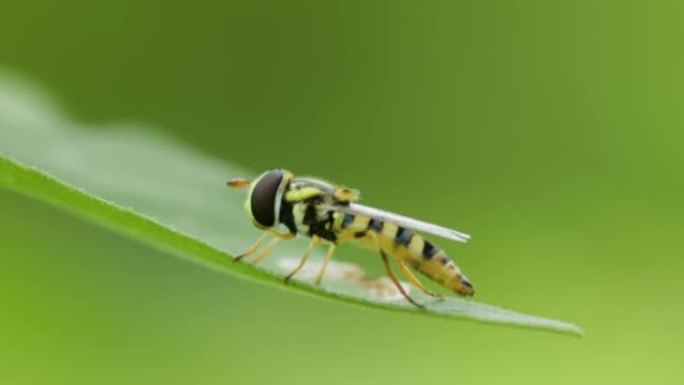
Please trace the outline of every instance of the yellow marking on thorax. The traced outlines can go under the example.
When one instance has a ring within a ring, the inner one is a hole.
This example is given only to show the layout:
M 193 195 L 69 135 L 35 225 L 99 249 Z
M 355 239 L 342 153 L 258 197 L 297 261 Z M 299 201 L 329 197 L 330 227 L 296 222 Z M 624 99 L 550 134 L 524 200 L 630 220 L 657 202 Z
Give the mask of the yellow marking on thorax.
M 334 191 L 334 196 L 337 200 L 345 202 L 349 202 L 358 200 L 360 193 L 358 190 L 348 188 L 345 186 L 340 186 Z
M 298 232 L 306 234 L 309 230 L 309 226 L 304 224 L 305 208 L 305 204 L 294 204 L 292 212 L 294 221 L 297 227 Z
M 288 202 L 300 202 L 323 194 L 323 191 L 317 188 L 313 187 L 304 187 L 299 189 L 295 189 L 287 191 L 285 197 Z

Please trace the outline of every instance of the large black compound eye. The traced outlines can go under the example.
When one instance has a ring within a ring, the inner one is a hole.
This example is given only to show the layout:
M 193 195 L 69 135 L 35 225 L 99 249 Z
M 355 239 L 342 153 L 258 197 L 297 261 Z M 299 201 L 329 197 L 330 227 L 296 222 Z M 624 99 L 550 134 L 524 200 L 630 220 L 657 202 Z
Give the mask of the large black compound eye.
M 282 180 L 284 176 L 284 170 L 277 169 L 266 172 L 258 181 L 251 193 L 250 202 L 251 212 L 254 219 L 258 224 L 266 228 L 274 226 L 275 222 L 275 213 L 276 197 Z

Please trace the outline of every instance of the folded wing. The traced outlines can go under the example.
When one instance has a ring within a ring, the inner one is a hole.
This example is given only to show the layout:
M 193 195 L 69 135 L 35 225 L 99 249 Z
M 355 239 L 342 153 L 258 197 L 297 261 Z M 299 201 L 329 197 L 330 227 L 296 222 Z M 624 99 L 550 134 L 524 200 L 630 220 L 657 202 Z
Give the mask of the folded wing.
M 431 234 L 459 242 L 465 243 L 470 239 L 470 235 L 451 229 L 412 218 L 383 210 L 355 203 L 347 205 L 331 205 L 330 208 L 346 213 L 357 215 L 363 215 L 382 220 L 391 222 L 403 227 L 414 230 Z

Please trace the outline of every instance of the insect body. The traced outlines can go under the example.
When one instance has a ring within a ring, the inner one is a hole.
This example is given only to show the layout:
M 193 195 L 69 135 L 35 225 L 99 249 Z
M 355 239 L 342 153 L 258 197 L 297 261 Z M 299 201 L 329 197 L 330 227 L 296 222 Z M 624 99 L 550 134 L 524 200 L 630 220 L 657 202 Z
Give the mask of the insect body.
M 405 291 L 390 266 L 389 258 L 394 260 L 404 275 L 420 290 L 430 295 L 438 296 L 425 288 L 411 272 L 410 267 L 436 282 L 460 295 L 469 296 L 474 294 L 474 288 L 453 261 L 440 249 L 413 231 L 422 231 L 465 243 L 469 239 L 468 235 L 436 225 L 358 204 L 359 191 L 342 186 L 336 186 L 318 179 L 296 177 L 288 170 L 276 169 L 264 173 L 252 182 L 236 178 L 227 183 L 232 188 L 249 187 L 245 208 L 254 225 L 265 232 L 252 247 L 238 256 L 236 260 L 254 254 L 270 234 L 273 238 L 253 260 L 258 263 L 269 253 L 280 239 L 293 239 L 299 234 L 310 237 L 311 241 L 298 266 L 285 278 L 286 282 L 303 268 L 315 245 L 321 243 L 329 244 L 328 250 L 316 282 L 320 283 L 337 245 L 347 242 L 356 242 L 373 249 L 379 251 L 389 277 L 408 301 L 420 307 Z

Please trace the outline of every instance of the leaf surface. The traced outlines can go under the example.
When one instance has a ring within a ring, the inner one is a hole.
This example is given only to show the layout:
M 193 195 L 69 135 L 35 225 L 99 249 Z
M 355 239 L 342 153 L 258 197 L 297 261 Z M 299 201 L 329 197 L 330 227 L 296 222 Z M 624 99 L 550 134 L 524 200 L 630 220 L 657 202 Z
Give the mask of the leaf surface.
M 255 177 L 255 172 L 214 159 L 155 132 L 152 128 L 140 124 L 124 123 L 93 127 L 77 123 L 66 117 L 41 90 L 6 76 L 0 76 L 0 185 L 48 202 L 82 216 L 91 221 L 179 256 L 238 277 L 296 292 L 310 294 L 322 299 L 341 301 L 358 305 L 420 314 L 467 319 L 481 322 L 546 330 L 568 334 L 581 335 L 581 329 L 569 323 L 524 314 L 469 300 L 453 297 L 438 301 L 413 290 L 412 295 L 419 301 L 427 304 L 427 310 L 420 310 L 406 303 L 385 279 L 366 277 L 361 265 L 344 262 L 333 262 L 322 287 L 312 283 L 320 263 L 320 254 L 302 271 L 297 280 L 286 285 L 281 278 L 295 266 L 305 246 L 302 241 L 282 242 L 262 266 L 232 262 L 232 255 L 247 248 L 260 234 L 252 227 L 243 210 L 244 191 L 231 191 L 225 187 L 225 181 L 233 177 Z

